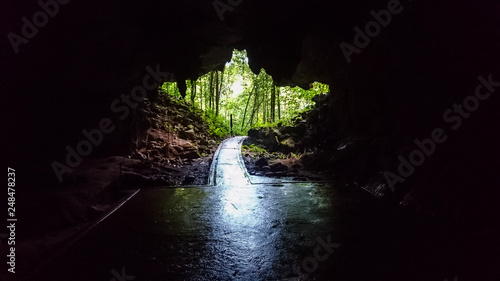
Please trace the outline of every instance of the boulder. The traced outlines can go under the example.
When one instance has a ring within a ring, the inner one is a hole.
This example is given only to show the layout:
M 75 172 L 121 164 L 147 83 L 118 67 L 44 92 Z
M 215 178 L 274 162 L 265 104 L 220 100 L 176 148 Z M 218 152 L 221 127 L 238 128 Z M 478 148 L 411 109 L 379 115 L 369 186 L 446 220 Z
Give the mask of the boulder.
M 277 128 L 274 128 L 266 130 L 266 134 L 265 137 L 269 139 L 273 139 L 273 140 L 277 137 L 281 137 L 282 135 L 282 133 Z
M 276 164 L 271 165 L 270 168 L 272 172 L 284 172 L 288 171 L 288 167 L 285 165 L 280 163 L 276 163 Z
M 295 134 L 296 132 L 296 127 L 294 126 L 283 126 L 285 127 L 280 127 L 279 130 L 280 130 L 282 134 L 286 135 Z
M 280 142 L 281 149 L 286 153 L 291 152 L 295 150 L 295 140 L 294 142 L 293 138 L 290 137 Z
M 304 137 L 306 135 L 307 131 L 307 124 L 304 122 L 302 122 L 295 126 L 296 130 L 296 136 L 300 138 Z
M 190 151 L 188 151 L 182 154 L 182 158 L 188 159 L 191 160 L 195 159 L 200 158 L 200 156 L 196 151 L 192 150 Z
M 260 158 L 260 159 L 256 161 L 255 165 L 259 167 L 261 167 L 268 166 L 268 162 L 266 158 Z
M 260 134 L 259 130 L 254 128 L 252 130 L 251 128 L 248 132 L 248 136 L 251 138 L 258 139 Z
M 307 132 L 307 124 L 304 122 L 300 122 L 294 126 L 289 126 L 279 127 L 279 131 L 284 135 L 293 136 L 298 138 L 302 138 Z
M 262 131 L 263 136 L 259 141 L 269 150 L 274 151 L 278 149 L 279 147 L 279 139 L 282 135 L 280 131 L 276 129 L 274 129 L 264 128 L 263 133 Z

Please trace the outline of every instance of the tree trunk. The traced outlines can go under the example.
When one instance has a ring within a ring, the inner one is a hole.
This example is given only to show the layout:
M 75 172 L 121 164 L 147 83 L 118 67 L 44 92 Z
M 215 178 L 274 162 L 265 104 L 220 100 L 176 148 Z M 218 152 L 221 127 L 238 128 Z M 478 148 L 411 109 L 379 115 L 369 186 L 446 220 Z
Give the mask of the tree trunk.
M 281 118 L 281 105 L 280 100 L 281 102 L 280 93 L 281 92 L 280 88 L 277 88 L 277 94 L 276 98 L 277 102 L 278 118 L 279 121 Z
M 272 87 L 271 96 L 271 102 L 270 106 L 271 116 L 271 122 L 275 123 L 275 117 L 276 99 L 276 86 L 273 85 Z
M 209 92 L 209 108 L 213 109 L 213 105 L 214 99 L 213 100 L 214 94 L 213 84 L 214 80 L 214 73 L 213 70 L 210 74 L 210 78 L 209 87 L 210 91 Z
M 200 100 L 200 109 L 203 110 L 205 109 L 203 109 L 204 93 L 204 86 L 203 79 L 200 79 L 200 96 L 199 94 Z
M 195 105 L 196 91 L 196 81 L 191 80 L 191 100 L 192 106 L 194 109 Z
M 216 86 L 215 84 L 216 89 L 215 98 L 215 113 L 217 117 L 219 115 L 220 101 L 221 91 L 223 75 L 223 71 L 219 76 L 219 71 L 216 71 L 215 76 Z
M 266 123 L 267 121 L 267 90 L 266 88 L 265 91 L 263 93 L 263 104 L 262 108 L 263 118 L 263 123 Z
M 250 93 L 249 94 L 246 105 L 244 112 L 241 128 L 242 132 L 244 129 L 244 128 L 247 111 L 251 97 L 252 97 L 252 94 L 255 90 L 255 85 L 254 87 Z

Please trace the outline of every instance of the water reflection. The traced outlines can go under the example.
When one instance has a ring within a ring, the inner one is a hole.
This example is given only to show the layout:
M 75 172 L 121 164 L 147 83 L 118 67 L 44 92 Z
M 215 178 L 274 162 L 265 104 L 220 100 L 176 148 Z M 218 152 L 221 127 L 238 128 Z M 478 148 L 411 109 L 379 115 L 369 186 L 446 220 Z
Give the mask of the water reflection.
M 295 227 L 303 235 L 309 232 L 316 232 L 311 226 L 321 222 L 321 220 L 310 215 L 320 209 L 329 207 L 328 201 L 323 203 L 310 185 L 281 185 L 277 186 L 265 185 L 251 185 L 247 176 L 241 166 L 239 142 L 244 138 L 233 138 L 223 142 L 216 166 L 216 186 L 206 188 L 207 196 L 204 201 L 206 205 L 210 205 L 209 211 L 204 214 L 205 226 L 209 233 L 204 246 L 203 275 L 215 280 L 277 280 L 284 273 L 283 266 L 289 267 L 297 258 L 288 259 L 298 253 L 285 252 L 296 235 L 288 228 L 294 224 L 299 224 Z M 309 235 L 313 239 L 317 236 Z
M 277 219 L 273 209 L 266 205 L 263 199 L 265 197 L 259 195 L 257 188 L 253 186 L 235 187 L 224 186 L 217 187 L 219 196 L 218 200 L 219 206 L 214 206 L 210 222 L 211 235 L 207 247 L 212 251 L 213 269 L 219 274 L 227 277 L 230 273 L 236 281 L 239 276 L 246 279 L 252 276 L 256 278 L 262 275 L 262 270 L 270 272 L 277 257 L 276 248 L 276 239 L 279 235 L 279 230 L 272 227 L 271 223 Z

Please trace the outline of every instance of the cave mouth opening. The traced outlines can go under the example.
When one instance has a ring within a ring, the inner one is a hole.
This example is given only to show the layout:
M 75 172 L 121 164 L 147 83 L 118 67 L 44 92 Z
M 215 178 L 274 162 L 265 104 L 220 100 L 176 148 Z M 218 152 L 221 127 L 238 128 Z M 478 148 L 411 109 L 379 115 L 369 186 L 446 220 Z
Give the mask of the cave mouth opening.
M 303 112 L 311 110 L 314 104 L 313 100 L 316 96 L 329 93 L 330 85 L 317 82 L 310 83 L 308 90 L 297 86 L 277 86 L 278 82 L 262 68 L 259 73 L 254 73 L 249 66 L 249 59 L 246 50 L 240 50 L 234 49 L 231 60 L 225 63 L 221 70 L 213 70 L 201 75 L 195 80 L 186 80 L 186 94 L 180 92 L 177 82 L 165 82 L 160 89 L 161 94 L 172 96 L 182 100 L 188 104 L 195 110 L 200 111 L 206 117 L 218 124 L 217 128 L 213 128 L 214 133 L 221 137 L 229 135 L 246 135 L 249 129 L 257 127 L 270 127 L 279 125 L 288 124 Z

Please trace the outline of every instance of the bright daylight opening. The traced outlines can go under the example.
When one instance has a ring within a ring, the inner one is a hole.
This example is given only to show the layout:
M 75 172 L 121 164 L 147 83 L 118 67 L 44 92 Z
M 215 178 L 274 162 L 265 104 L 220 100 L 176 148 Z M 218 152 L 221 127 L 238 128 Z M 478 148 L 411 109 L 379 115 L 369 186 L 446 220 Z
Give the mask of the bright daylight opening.
M 227 62 L 222 71 L 212 71 L 203 75 L 195 81 L 186 80 L 187 91 L 184 99 L 194 110 L 201 111 L 211 126 L 210 130 L 221 137 L 229 135 L 246 135 L 249 129 L 257 127 L 270 126 L 289 123 L 303 112 L 311 109 L 314 104 L 313 97 L 329 92 L 329 85 L 316 82 L 309 84 L 310 88 L 306 90 L 299 87 L 277 87 L 271 76 L 263 69 L 257 74 L 253 73 L 248 64 L 248 58 L 246 50 L 234 50 L 231 61 Z M 161 93 L 182 98 L 175 82 L 167 82 L 162 85 Z

